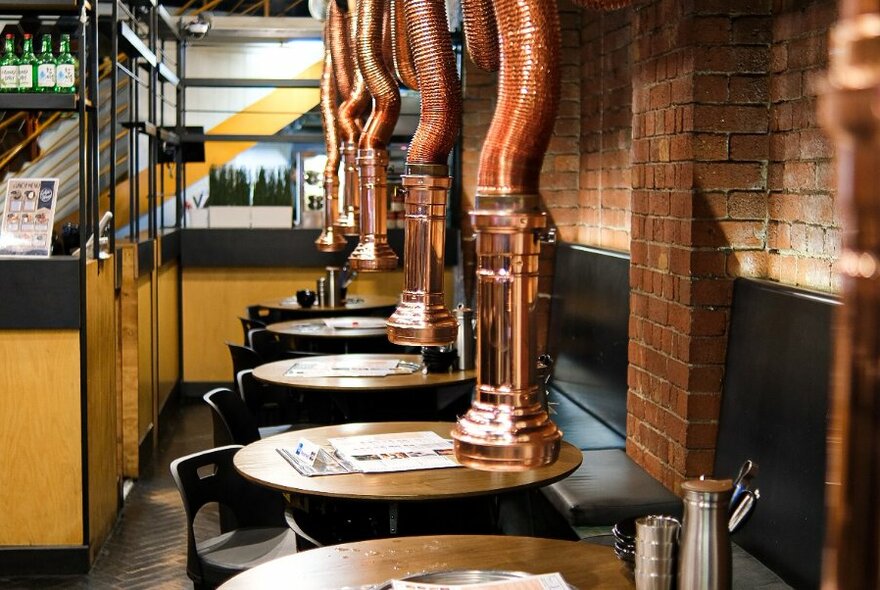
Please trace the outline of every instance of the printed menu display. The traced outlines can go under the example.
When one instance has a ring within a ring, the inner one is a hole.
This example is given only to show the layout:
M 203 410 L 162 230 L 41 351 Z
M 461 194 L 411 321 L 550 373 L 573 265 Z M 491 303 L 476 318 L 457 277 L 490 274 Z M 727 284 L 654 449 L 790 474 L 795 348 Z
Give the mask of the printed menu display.
M 519 577 L 508 580 L 477 583 L 455 584 L 440 584 L 401 580 L 393 580 L 391 586 L 393 590 L 527 590 L 559 590 L 571 588 L 559 572 L 555 573 Z
M 8 182 L 2 222 L 0 226 L 0 255 L 35 256 L 49 256 L 51 249 L 51 237 L 59 180 L 55 178 L 11 178 Z

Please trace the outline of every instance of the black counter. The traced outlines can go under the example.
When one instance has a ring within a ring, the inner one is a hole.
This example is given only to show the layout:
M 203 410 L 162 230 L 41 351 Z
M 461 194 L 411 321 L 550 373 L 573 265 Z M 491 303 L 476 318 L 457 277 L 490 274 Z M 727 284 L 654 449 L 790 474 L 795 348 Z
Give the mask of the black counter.
M 78 257 L 56 256 L 45 258 L 0 258 L 0 329 L 80 329 L 80 311 L 80 261 Z

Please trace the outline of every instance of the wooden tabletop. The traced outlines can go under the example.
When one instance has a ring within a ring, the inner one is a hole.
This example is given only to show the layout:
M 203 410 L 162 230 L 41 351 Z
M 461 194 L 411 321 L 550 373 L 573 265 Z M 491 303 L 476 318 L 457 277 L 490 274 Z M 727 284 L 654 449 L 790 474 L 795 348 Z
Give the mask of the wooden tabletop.
M 352 295 L 346 299 L 343 305 L 332 307 L 314 305 L 308 308 L 301 307 L 296 301 L 296 297 L 292 296 L 260 302 L 259 306 L 269 309 L 288 311 L 296 311 L 303 314 L 315 313 L 313 314 L 343 313 L 353 311 L 395 307 L 398 301 L 397 297 L 377 295 Z
M 367 316 L 337 316 L 331 320 L 344 323 L 350 322 L 354 325 L 359 322 L 372 327 L 378 319 L 382 321 L 381 327 L 375 327 L 337 328 L 328 326 L 324 319 L 314 318 L 288 321 L 270 324 L 266 327 L 271 332 L 279 335 L 323 339 L 345 339 L 378 338 L 387 336 L 384 320 L 380 318 Z
M 238 471 L 245 477 L 261 485 L 284 491 L 329 497 L 368 500 L 399 501 L 412 501 L 471 497 L 547 485 L 562 479 L 578 468 L 582 460 L 582 454 L 575 446 L 563 441 L 559 459 L 551 465 L 523 472 L 498 472 L 480 471 L 463 467 L 384 473 L 361 473 L 308 477 L 302 476 L 276 452 L 279 447 L 294 448 L 301 437 L 318 444 L 329 446 L 327 439 L 333 437 L 402 432 L 433 431 L 446 438 L 451 438 L 450 433 L 454 424 L 449 422 L 375 422 L 371 423 L 352 423 L 308 429 L 278 435 L 252 443 L 235 454 L 234 463 Z
M 434 388 L 443 386 L 475 381 L 476 375 L 474 370 L 426 374 L 419 370 L 412 373 L 391 375 L 380 377 L 325 377 L 285 376 L 286 371 L 294 364 L 295 360 L 281 360 L 255 367 L 253 374 L 257 379 L 274 384 L 305 389 L 319 389 L 352 392 L 358 391 L 373 392 L 380 390 Z M 412 363 L 421 364 L 422 360 L 420 355 L 393 354 L 350 354 L 346 355 L 326 355 L 321 359 L 368 360 L 384 360 L 397 359 Z
M 509 536 L 454 536 L 446 536 L 389 538 L 324 547 L 277 559 L 249 570 L 234 577 L 221 586 L 221 590 L 251 590 L 295 587 L 299 590 L 324 590 L 361 587 L 430 571 L 457 570 L 483 570 L 520 571 L 536 574 L 560 572 L 568 583 L 580 589 L 603 590 L 633 589 L 634 585 L 631 574 L 615 556 L 611 548 L 580 542 Z

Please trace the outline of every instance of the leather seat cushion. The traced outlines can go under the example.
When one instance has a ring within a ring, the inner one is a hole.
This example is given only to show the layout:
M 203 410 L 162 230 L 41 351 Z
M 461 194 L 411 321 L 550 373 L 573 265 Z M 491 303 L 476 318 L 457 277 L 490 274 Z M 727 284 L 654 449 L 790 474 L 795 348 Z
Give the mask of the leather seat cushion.
M 559 513 L 574 527 L 585 526 L 607 526 L 629 517 L 650 514 L 667 514 L 680 516 L 682 511 L 681 500 L 655 480 L 620 449 L 583 451 L 583 463 L 573 474 L 564 480 L 543 488 L 542 492 Z
M 557 391 L 553 391 L 549 398 L 553 412 L 550 417 L 562 431 L 564 440 L 582 450 L 609 449 L 623 449 L 625 445 L 625 438 L 607 426 L 602 422 L 579 406 L 565 395 Z

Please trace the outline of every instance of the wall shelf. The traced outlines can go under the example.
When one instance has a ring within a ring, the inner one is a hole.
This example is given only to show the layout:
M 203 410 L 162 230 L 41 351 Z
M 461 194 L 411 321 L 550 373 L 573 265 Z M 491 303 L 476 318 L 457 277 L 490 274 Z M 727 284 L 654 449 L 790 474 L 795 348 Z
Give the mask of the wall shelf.
M 78 104 L 78 95 L 74 94 L 40 93 L 4 93 L 0 95 L 0 111 L 76 111 Z

